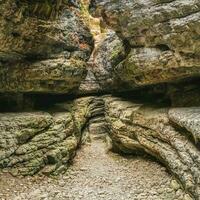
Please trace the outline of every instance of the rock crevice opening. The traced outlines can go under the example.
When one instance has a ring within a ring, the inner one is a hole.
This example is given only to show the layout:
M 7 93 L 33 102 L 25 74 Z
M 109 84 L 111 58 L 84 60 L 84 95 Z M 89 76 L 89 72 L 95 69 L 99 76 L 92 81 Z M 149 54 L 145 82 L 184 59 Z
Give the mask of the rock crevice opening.
M 183 0 L 176 1 L 156 0 L 140 1 L 84 0 L 68 1 L 56 0 L 31 1 L 1 0 L 0 5 L 0 133 L 0 168 L 15 175 L 33 175 L 39 173 L 55 175 L 65 172 L 75 155 L 77 150 L 82 144 L 98 138 L 107 139 L 113 150 L 121 153 L 138 155 L 149 154 L 164 165 L 176 179 L 181 187 L 188 193 L 185 199 L 200 200 L 200 158 L 199 153 L 200 127 L 199 123 L 200 111 L 200 93 L 198 88 L 200 81 L 200 41 L 199 37 L 200 15 L 200 3 L 196 0 L 187 1 Z

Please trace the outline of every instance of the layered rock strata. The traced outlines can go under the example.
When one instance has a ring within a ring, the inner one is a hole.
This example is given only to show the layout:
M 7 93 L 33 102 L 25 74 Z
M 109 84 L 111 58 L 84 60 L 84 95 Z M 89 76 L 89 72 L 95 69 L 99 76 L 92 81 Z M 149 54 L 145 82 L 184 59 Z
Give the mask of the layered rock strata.
M 81 82 L 85 79 L 87 72 L 87 62 L 93 49 L 93 38 L 88 27 L 84 21 L 83 13 L 81 7 L 80 1 L 53 1 L 49 0 L 39 1 L 27 1 L 27 0 L 15 1 L 11 0 L 7 1 L 2 0 L 0 4 L 0 91 L 1 111 L 5 112 L 0 115 L 0 124 L 1 129 L 0 138 L 0 168 L 7 168 L 15 175 L 32 175 L 39 172 L 47 174 L 57 174 L 67 167 L 68 164 L 75 154 L 77 148 L 81 141 L 81 130 L 79 130 L 78 123 L 74 117 L 76 114 L 75 103 L 73 110 L 71 103 L 66 103 L 66 107 L 55 105 L 51 103 L 49 94 L 72 94 L 76 93 Z M 39 99 L 38 93 L 47 95 L 45 104 L 50 104 L 52 107 L 51 111 L 46 109 L 39 105 L 37 108 L 38 112 L 35 111 L 35 101 Z M 9 111 L 18 111 L 15 113 L 5 113 Z M 33 110 L 30 112 L 24 112 L 24 110 Z M 34 98 L 30 97 L 34 94 Z
M 90 120 L 95 113 L 90 111 L 93 103 L 97 97 L 84 97 L 72 101 L 55 104 L 48 110 L 41 112 L 4 113 L 0 114 L 0 126 L 1 130 L 0 139 L 0 168 L 5 168 L 14 175 L 32 175 L 36 173 L 42 173 L 48 175 L 56 175 L 66 170 L 71 160 L 75 155 L 76 151 L 82 143 L 84 139 L 84 131 L 88 126 Z
M 114 1 L 110 0 L 106 1 L 98 0 L 91 0 L 91 9 L 96 16 L 103 16 L 107 24 L 111 27 L 122 37 L 128 40 L 131 46 L 135 47 L 139 47 L 143 46 L 148 47 L 154 47 L 157 45 L 161 45 L 166 46 L 170 49 L 178 52 L 196 54 L 200 54 L 199 47 L 199 40 L 197 36 L 199 33 L 199 14 L 200 8 L 199 1 L 195 0 L 188 1 L 180 0 L 179 1 L 173 0 L 166 1 L 164 0 L 135 1 L 129 2 L 125 1 Z
M 75 120 L 78 124 L 79 129 L 82 134 L 82 143 L 84 143 L 88 141 L 90 141 L 91 137 L 100 138 L 104 138 L 107 134 L 107 123 L 105 119 L 105 108 L 104 101 L 102 97 L 95 96 L 92 96 L 88 97 L 83 97 L 76 100 L 75 101 L 74 111 L 75 115 Z
M 8 168 L 13 175 L 32 175 L 40 171 L 48 175 L 51 174 L 56 174 L 66 169 L 67 165 L 71 159 L 74 155 L 75 150 L 76 150 L 81 136 L 76 127 L 71 114 L 68 112 L 50 114 L 46 112 L 40 113 L 19 113 L 1 114 L 0 119 L 1 126 L 0 159 L 0 168 Z
M 109 134 L 112 140 L 114 150 L 120 151 L 125 153 L 140 154 L 148 153 L 149 154 L 163 163 L 177 179 L 182 185 L 185 190 L 192 195 L 194 199 L 200 199 L 200 182 L 199 178 L 200 168 L 200 162 L 199 149 L 192 140 L 188 139 L 186 131 L 177 127 L 185 127 L 198 142 L 198 126 L 196 121 L 198 114 L 198 110 L 193 110 L 192 108 L 172 109 L 165 107 L 161 107 L 154 105 L 147 105 L 140 103 L 134 103 L 134 101 L 128 101 L 124 99 L 111 97 L 105 97 L 105 104 L 106 118 L 108 125 Z M 172 119 L 176 126 L 171 123 Z
M 84 24 L 81 11 L 73 4 L 62 1 L 57 1 L 53 2 L 48 0 L 46 1 L 14 1 L 0 1 L 0 50 L 0 92 L 37 92 L 60 93 L 64 93 L 75 92 L 83 79 L 85 78 L 87 70 L 86 67 L 86 62 L 89 58 L 93 47 L 93 41 L 92 36 L 87 26 Z
M 121 62 L 112 66 L 115 76 L 119 77 L 122 82 L 126 83 L 133 88 L 139 87 L 147 85 L 158 84 L 165 82 L 171 82 L 185 78 L 199 76 L 200 62 L 199 56 L 200 52 L 199 45 L 200 6 L 199 1 L 194 0 L 190 1 L 181 0 L 179 1 L 156 1 L 152 0 L 148 1 L 134 1 L 130 2 L 124 1 L 111 1 L 91 0 L 91 11 L 94 16 L 101 16 L 107 24 L 107 26 L 115 31 L 127 49 L 125 58 L 121 60 Z M 106 46 L 110 46 L 109 42 Z
M 166 166 L 182 185 L 185 190 L 195 199 L 200 199 L 199 165 L 200 167 L 199 158 L 198 107 L 190 107 L 184 108 L 184 106 L 200 106 L 198 87 L 200 63 L 199 56 L 199 41 L 200 5 L 198 1 L 156 1 L 152 0 L 148 1 L 111 1 L 91 0 L 91 11 L 94 16 L 103 18 L 108 27 L 115 31 L 117 34 L 109 34 L 95 54 L 94 59 L 97 69 L 107 70 L 110 60 L 104 63 L 104 60 L 112 58 L 110 55 L 115 55 L 115 51 L 109 51 L 109 47 L 113 45 L 116 40 L 120 41 L 118 45 L 123 47 L 117 57 L 118 61 L 112 63 L 106 80 L 111 79 L 109 86 L 111 91 L 124 91 L 125 99 L 105 97 L 105 105 L 106 119 L 108 126 L 108 131 L 115 151 L 140 155 L 145 153 L 149 154 L 160 161 Z M 102 72 L 97 74 L 100 76 L 104 77 Z M 126 92 L 132 88 L 137 90 Z M 108 54 L 105 53 L 104 49 L 108 49 Z M 105 85 L 102 90 L 107 90 Z
M 119 76 L 120 75 L 115 73 L 115 66 L 121 62 L 126 56 L 126 48 L 123 43 L 122 41 L 113 31 L 109 30 L 106 35 L 104 40 L 103 38 L 102 41 L 95 49 L 92 55 L 91 60 L 91 64 L 88 69 L 88 73 L 87 77 L 84 82 L 80 87 L 80 91 L 84 90 L 88 92 L 97 92 L 95 93 L 110 92 L 120 90 L 125 90 L 123 82 L 120 80 Z
M 33 112 L 0 113 L 0 168 L 7 169 L 15 175 L 32 175 L 36 173 L 57 174 L 66 169 L 80 144 L 88 140 L 88 134 L 104 135 L 105 132 L 109 134 L 114 150 L 120 152 L 140 155 L 149 154 L 167 167 L 193 199 L 200 200 L 200 193 L 199 116 L 200 94 L 198 90 L 200 70 L 200 42 L 199 38 L 200 30 L 200 3 L 196 0 L 187 1 L 183 0 L 115 1 L 91 0 L 91 11 L 94 15 L 102 18 L 107 26 L 112 30 L 94 51 L 90 59 L 93 46 L 93 40 L 90 31 L 85 23 L 80 1 L 25 1 L 1 0 L 0 8 L 0 102 L 14 105 L 11 110 L 18 111 L 26 107 L 32 108 Z M 39 104 L 35 112 L 34 98 L 31 101 L 31 95 L 35 95 L 36 102 L 40 98 L 39 94 L 47 94 L 44 104 L 51 109 L 45 109 Z M 67 94 L 60 97 L 63 103 L 51 102 L 49 94 L 53 94 L 55 99 L 59 98 L 54 94 Z M 106 93 L 112 93 L 117 96 L 116 92 L 122 92 L 126 99 L 100 95 Z M 87 95 L 87 97 L 70 96 L 69 94 Z M 5 106 L 0 106 L 2 111 L 6 111 Z M 71 97 L 71 102 L 64 102 Z

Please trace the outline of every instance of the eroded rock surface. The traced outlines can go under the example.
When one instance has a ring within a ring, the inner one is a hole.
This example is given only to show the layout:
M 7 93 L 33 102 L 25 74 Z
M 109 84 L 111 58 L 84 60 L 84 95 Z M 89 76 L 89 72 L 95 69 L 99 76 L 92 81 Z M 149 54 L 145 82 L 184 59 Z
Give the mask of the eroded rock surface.
M 26 63 L 15 64 L 14 66 L 2 65 L 0 72 L 0 77 L 2 77 L 0 83 L 0 92 L 24 92 L 22 93 L 29 92 L 52 93 L 72 93 L 77 90 L 79 85 L 86 75 L 86 63 L 83 61 L 79 61 L 72 59 L 66 60 L 61 58 L 59 59 L 54 59 L 34 62 L 34 63 Z
M 138 154 L 146 152 L 162 162 L 175 176 L 185 189 L 188 192 L 196 199 L 200 199 L 200 182 L 199 178 L 200 168 L 200 157 L 198 148 L 190 141 L 188 139 L 184 132 L 178 130 L 170 123 L 168 115 L 168 108 L 140 104 L 118 98 L 107 97 L 105 100 L 106 104 L 106 117 L 110 133 L 109 133 L 112 140 L 114 149 L 126 153 L 131 153 Z M 178 116 L 181 113 L 177 113 Z
M 164 0 L 134 1 L 114 1 L 110 0 L 106 1 L 98 0 L 91 0 L 91 8 L 95 9 L 96 15 L 102 15 L 109 26 L 110 26 L 122 36 L 122 37 L 127 39 L 132 46 L 147 46 L 164 45 L 169 46 L 170 49 L 176 50 L 179 52 L 199 54 L 199 41 L 197 37 L 196 37 L 199 33 L 199 14 L 200 8 L 199 1 L 195 0 L 187 1 L 183 0 L 175 1 L 177 0 L 168 1 Z
M 113 29 L 123 41 L 126 46 L 130 51 L 125 59 L 117 66 L 113 66 L 115 73 L 119 75 L 121 81 L 128 83 L 131 87 L 136 88 L 134 87 L 166 82 L 170 82 L 187 77 L 199 76 L 199 70 L 200 64 L 199 56 L 200 52 L 199 47 L 199 39 L 200 7 L 199 1 L 194 0 L 190 1 L 180 0 L 182 1 L 156 1 L 152 0 L 148 1 L 107 1 L 95 0 L 91 2 L 91 9 L 96 16 L 102 16 L 109 27 Z
M 74 153 L 77 148 L 79 141 L 80 135 L 77 131 L 76 127 L 72 118 L 71 114 L 66 112 L 67 113 L 56 113 L 52 115 L 45 113 L 28 113 L 6 114 L 1 114 L 0 118 L 1 128 L 1 140 L 0 144 L 1 148 L 0 157 L 0 166 L 4 168 L 10 168 L 13 175 L 32 175 L 42 170 L 42 172 L 48 174 L 52 173 L 56 173 L 66 168 L 69 161 L 74 155 Z
M 10 172 L 14 175 L 32 175 L 39 172 L 43 173 L 47 175 L 51 174 L 56 175 L 67 169 L 69 162 L 74 156 L 77 149 L 81 143 L 82 134 L 82 130 L 87 120 L 87 108 L 92 98 L 87 98 L 83 100 L 84 104 L 80 104 L 77 100 L 70 102 L 55 105 L 51 110 L 44 112 L 34 112 L 12 113 L 4 113 L 0 115 L 0 126 L 1 130 L 0 139 L 0 167 L 9 169 Z
M 114 68 L 119 62 L 125 58 L 126 54 L 126 50 L 124 45 L 122 41 L 114 32 L 110 31 L 109 31 L 106 36 L 105 38 L 99 46 L 95 49 L 93 57 L 93 61 L 94 61 L 92 70 L 96 79 L 100 86 L 100 91 L 110 91 L 119 90 L 121 86 L 120 84 L 120 80 L 117 74 L 114 73 Z
M 181 190 L 180 186 L 189 194 L 176 196 L 174 192 L 166 190 L 158 194 L 142 195 L 143 191 L 137 196 L 123 195 L 128 199 L 153 199 L 158 198 L 169 199 L 200 200 L 200 189 L 199 118 L 200 95 L 199 91 L 200 59 L 200 4 L 198 0 L 153 0 L 137 1 L 91 0 L 90 10 L 93 15 L 101 18 L 101 22 L 109 27 L 108 33 L 104 40 L 97 40 L 98 46 L 93 52 L 93 38 L 88 27 L 89 19 L 82 2 L 58 0 L 29 1 L 1 0 L 0 8 L 0 104 L 2 101 L 0 119 L 0 168 L 7 170 L 14 175 L 32 175 L 38 173 L 57 175 L 65 170 L 81 144 L 89 142 L 91 133 L 95 139 L 99 135 L 112 144 L 112 150 L 122 153 L 143 156 L 147 154 L 163 164 L 177 181 L 173 180 L 170 185 L 176 190 Z M 93 184 L 93 180 L 96 175 L 87 171 L 97 165 L 94 159 L 83 176 L 88 176 Z M 97 172 L 105 177 L 108 169 L 105 160 Z M 49 198 L 53 198 L 57 195 L 49 190 L 56 187 L 51 185 L 47 190 L 50 194 Z M 115 165 L 108 159 L 107 161 L 121 174 L 120 167 Z M 97 162 L 108 156 L 102 156 L 100 150 Z M 124 191 L 119 190 L 119 184 L 116 191 L 122 196 Z M 86 193 L 87 197 L 95 198 L 97 196 Z M 83 182 L 77 182 L 79 191 Z M 164 189 L 167 183 L 159 183 Z M 115 97 L 102 95 L 112 93 Z M 71 184 L 63 182 L 67 188 Z M 31 112 L 18 112 L 31 109 Z M 81 194 L 78 199 L 82 198 L 86 194 Z M 80 178 L 77 173 L 76 182 Z M 131 181 L 124 182 L 131 185 Z M 7 113 L 12 110 L 16 113 Z M 28 197 L 22 195 L 24 199 Z
M 62 1 L 58 1 L 52 2 L 48 0 L 46 1 L 9 1 L 0 1 L 0 10 L 1 14 L 0 19 L 0 75 L 1 79 L 0 84 L 0 92 L 37 92 L 62 93 L 75 92 L 83 79 L 85 78 L 87 70 L 85 62 L 89 59 L 93 46 L 93 40 L 89 29 L 84 23 L 81 16 L 82 15 L 81 11 L 72 4 Z
M 200 116 L 199 117 L 200 112 L 200 108 L 198 107 L 188 107 L 184 108 L 176 108 L 170 109 L 169 114 L 169 118 L 175 123 L 181 127 L 185 128 L 192 136 L 196 144 L 200 142 L 200 132 L 199 128 L 200 128 L 199 124 Z

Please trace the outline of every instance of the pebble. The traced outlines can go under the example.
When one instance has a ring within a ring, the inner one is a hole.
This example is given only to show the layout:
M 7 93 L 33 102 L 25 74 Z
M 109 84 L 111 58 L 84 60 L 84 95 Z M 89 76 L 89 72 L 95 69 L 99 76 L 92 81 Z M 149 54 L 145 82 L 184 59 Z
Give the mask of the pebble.
M 146 200 L 162 200 L 160 199 L 169 200 L 184 200 L 191 200 L 190 196 L 185 194 L 178 185 L 166 171 L 165 169 L 156 162 L 139 158 L 134 158 L 134 159 L 123 157 L 117 154 L 105 152 L 105 144 L 99 140 L 94 140 L 90 145 L 84 145 L 75 158 L 73 164 L 66 173 L 65 175 L 59 177 L 57 180 L 45 177 L 37 177 L 16 178 L 3 174 L 0 177 L 0 191 L 3 191 L 0 197 L 1 200 L 73 200 Z
M 171 184 L 172 190 L 173 188 L 176 192 L 179 188 L 180 190 L 180 185 L 179 184 L 176 180 L 172 180 L 170 186 Z
M 185 196 L 184 194 L 184 200 L 193 200 L 193 199 L 190 195 L 186 194 Z

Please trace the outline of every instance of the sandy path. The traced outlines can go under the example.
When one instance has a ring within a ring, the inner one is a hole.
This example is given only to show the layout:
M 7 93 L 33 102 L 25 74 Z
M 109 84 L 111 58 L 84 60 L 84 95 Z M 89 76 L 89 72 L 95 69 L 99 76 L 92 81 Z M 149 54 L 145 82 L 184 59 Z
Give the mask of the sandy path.
M 73 164 L 65 175 L 60 176 L 57 180 L 48 178 L 33 178 L 15 179 L 11 177 L 7 178 L 1 179 L 6 175 L 1 176 L 0 185 L 1 193 L 0 199 L 17 200 L 23 199 L 40 200 L 141 200 L 170 200 L 183 199 L 183 194 L 180 189 L 176 191 L 170 187 L 172 179 L 166 172 L 165 168 L 154 162 L 140 158 L 125 158 L 116 154 L 110 153 L 106 153 L 105 143 L 100 140 L 93 140 L 92 143 L 84 146 L 79 151 L 75 159 Z

